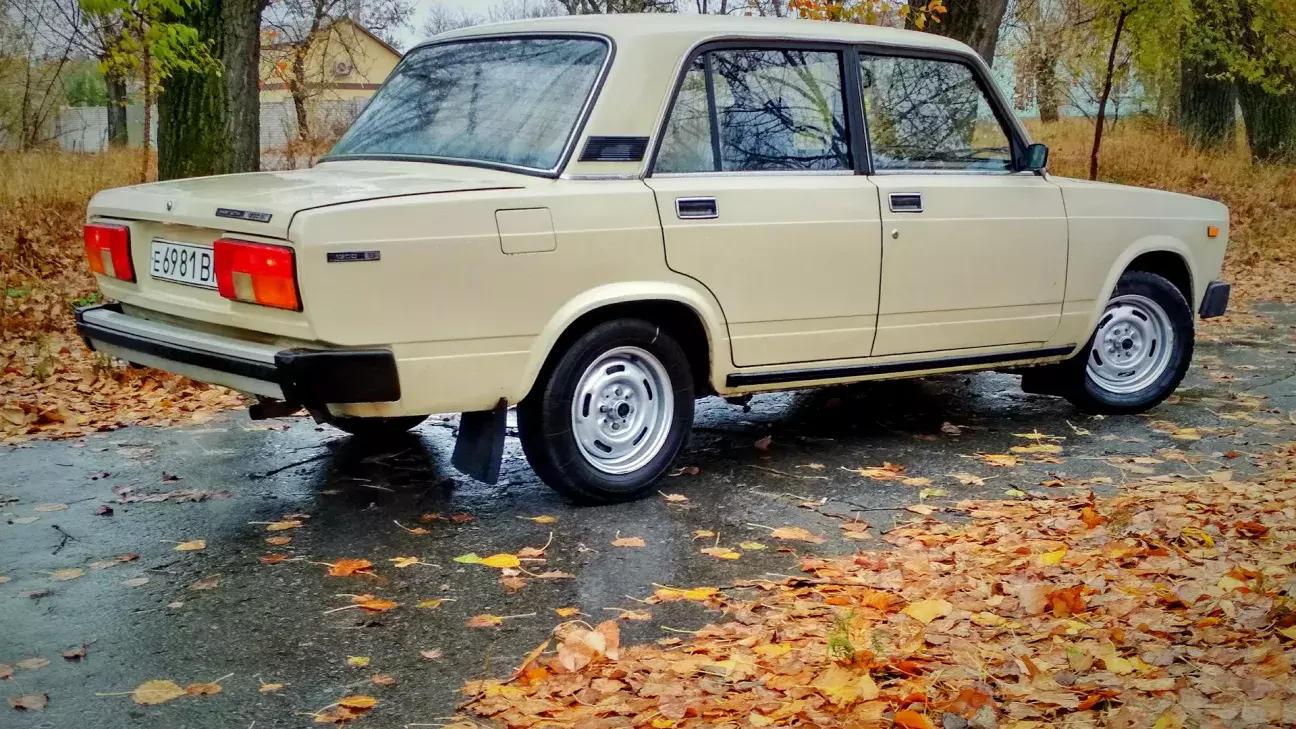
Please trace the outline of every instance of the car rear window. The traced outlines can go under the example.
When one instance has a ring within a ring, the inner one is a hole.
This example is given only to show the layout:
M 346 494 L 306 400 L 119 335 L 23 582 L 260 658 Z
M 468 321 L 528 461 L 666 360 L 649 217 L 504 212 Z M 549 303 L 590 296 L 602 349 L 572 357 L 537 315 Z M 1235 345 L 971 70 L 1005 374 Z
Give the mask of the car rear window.
M 581 37 L 543 37 L 539 38 L 492 38 L 443 43 L 415 49 L 403 60 L 352 127 L 335 146 L 327 157 L 410 157 L 487 163 L 550 171 L 558 167 L 597 82 L 609 52 L 609 44 L 601 39 Z

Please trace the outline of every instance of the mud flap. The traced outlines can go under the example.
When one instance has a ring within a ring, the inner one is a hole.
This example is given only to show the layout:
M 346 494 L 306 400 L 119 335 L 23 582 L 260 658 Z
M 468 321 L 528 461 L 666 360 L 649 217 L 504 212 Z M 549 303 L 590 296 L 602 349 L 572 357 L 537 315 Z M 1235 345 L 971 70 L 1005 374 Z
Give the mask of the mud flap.
M 498 483 L 501 467 L 507 420 L 507 400 L 501 399 L 494 410 L 461 413 L 459 430 L 451 462 L 454 468 L 476 480 L 489 484 Z

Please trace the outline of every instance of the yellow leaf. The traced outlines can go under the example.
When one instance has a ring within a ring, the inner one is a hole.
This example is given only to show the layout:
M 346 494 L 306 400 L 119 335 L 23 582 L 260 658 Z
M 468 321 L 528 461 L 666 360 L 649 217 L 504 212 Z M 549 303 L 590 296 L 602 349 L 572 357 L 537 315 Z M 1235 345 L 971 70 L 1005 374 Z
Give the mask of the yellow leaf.
M 406 568 L 414 565 L 420 562 L 419 557 L 399 557 L 388 559 L 398 568 Z
M 434 609 L 439 607 L 448 599 L 435 598 L 423 600 L 416 604 L 416 608 Z
M 1068 550 L 1064 548 L 1054 551 L 1044 553 L 1039 556 L 1039 561 L 1042 566 L 1055 566 L 1060 565 Z
M 366 695 L 352 695 L 339 700 L 338 705 L 351 709 L 363 711 L 370 709 L 377 705 L 378 701 L 374 698 Z
M 855 671 L 839 666 L 831 666 L 822 672 L 812 681 L 811 686 L 816 689 L 835 705 L 842 707 L 848 706 L 862 699 L 870 700 L 878 696 L 878 688 L 869 674 L 857 675 Z
M 694 539 L 705 538 L 711 538 L 716 536 L 714 531 L 708 530 L 704 530 L 700 529 L 694 531 Z
M 284 688 L 284 684 L 280 683 L 262 683 L 259 688 L 260 693 L 266 694 L 276 692 Z
M 1201 439 L 1201 435 L 1197 428 L 1182 428 L 1172 432 L 1170 437 L 1174 439 L 1194 441 Z
M 545 515 L 533 517 L 518 517 L 532 521 L 539 524 L 549 524 L 554 523 L 558 520 L 556 517 Z
M 1184 726 L 1181 720 L 1177 717 L 1172 709 L 1167 709 L 1157 720 L 1151 729 L 1180 729 Z
M 1245 586 L 1246 582 L 1237 579 L 1226 574 L 1225 576 L 1221 577 L 1217 584 L 1219 587 L 1227 592 L 1232 591 Z
M 791 651 L 792 647 L 790 643 L 776 643 L 774 644 L 762 644 L 754 647 L 753 651 L 758 655 L 769 658 L 776 658 L 785 655 Z
M 953 609 L 952 604 L 945 600 L 937 598 L 920 601 L 907 605 L 901 612 L 925 624 L 929 624 L 936 619 L 948 615 Z
M 1007 621 L 1002 617 L 993 613 L 984 611 L 973 614 L 970 619 L 974 624 L 986 627 L 996 627 L 1002 625 Z
M 501 569 L 518 567 L 521 563 L 519 558 L 515 554 L 501 553 L 484 558 L 479 562 L 486 566 Z
M 721 559 L 730 560 L 736 560 L 740 558 L 741 554 L 727 547 L 713 547 L 700 550 L 701 553 Z
M 347 664 L 354 667 L 367 667 L 371 661 L 370 657 L 360 656 L 348 656 L 346 660 Z
M 78 578 L 85 574 L 84 570 L 77 568 L 69 568 L 56 570 L 49 573 L 51 578 L 56 581 L 66 581 Z
M 747 551 L 755 551 L 767 549 L 767 546 L 761 543 L 752 541 L 746 541 L 739 544 L 740 548 Z
M 997 467 L 1015 467 L 1021 464 L 1021 459 L 1016 456 L 1008 454 L 978 454 L 980 459 L 986 464 Z
M 676 722 L 673 720 L 659 717 L 652 720 L 651 725 L 654 729 L 670 729 L 675 726 Z
M 554 611 L 559 617 L 566 618 L 580 614 L 580 607 L 564 607 L 554 609 Z
M 135 703 L 142 705 L 153 705 L 165 703 L 186 694 L 186 690 L 170 680 L 149 680 L 139 685 L 132 693 L 132 698 Z
M 1296 625 L 1289 627 L 1277 630 L 1277 632 L 1282 635 L 1292 640 L 1296 641 Z
M 285 520 L 282 521 L 271 523 L 266 526 L 266 531 L 281 531 L 303 527 L 303 522 L 292 520 Z
M 206 545 L 205 540 L 201 539 L 181 542 L 172 548 L 176 551 L 196 551 L 205 549 Z

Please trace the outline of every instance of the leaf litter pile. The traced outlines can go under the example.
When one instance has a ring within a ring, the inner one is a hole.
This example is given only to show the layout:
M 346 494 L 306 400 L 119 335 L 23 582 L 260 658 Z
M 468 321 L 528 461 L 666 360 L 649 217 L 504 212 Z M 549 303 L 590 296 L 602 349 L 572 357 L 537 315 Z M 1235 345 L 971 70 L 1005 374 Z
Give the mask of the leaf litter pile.
M 1291 674 L 1296 627 L 1296 446 L 1267 459 L 1265 476 L 1223 482 L 1145 480 L 1125 487 L 1116 497 L 1077 496 L 1019 501 L 965 501 L 952 508 L 958 524 L 925 517 L 899 526 L 884 536 L 893 550 L 834 559 L 801 557 L 802 576 L 740 582 L 731 588 L 660 589 L 646 602 L 689 601 L 722 611 L 727 618 L 682 638 L 676 634 L 650 645 L 620 646 L 616 623 L 565 622 L 509 678 L 468 683 L 466 710 L 494 725 L 513 727 L 670 727 L 777 726 L 1026 729 L 1037 727 L 1228 727 L 1296 724 L 1296 691 Z

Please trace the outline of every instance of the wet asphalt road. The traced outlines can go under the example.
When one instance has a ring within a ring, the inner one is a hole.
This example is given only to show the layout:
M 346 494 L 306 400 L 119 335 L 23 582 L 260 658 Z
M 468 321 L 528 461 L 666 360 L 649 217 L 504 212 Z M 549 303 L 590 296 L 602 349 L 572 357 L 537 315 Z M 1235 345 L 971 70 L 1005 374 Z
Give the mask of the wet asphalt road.
M 453 420 L 432 420 L 406 439 L 369 451 L 305 419 L 256 424 L 235 412 L 190 429 L 130 429 L 76 441 L 0 447 L 0 578 L 0 665 L 45 657 L 49 666 L 16 669 L 0 686 L 6 696 L 45 692 L 51 698 L 45 711 L 21 712 L 0 705 L 0 727 L 300 727 L 313 725 L 308 714 L 352 693 L 370 694 L 381 702 L 360 726 L 392 727 L 445 724 L 465 679 L 504 674 L 561 620 L 552 609 L 578 606 L 591 623 L 617 615 L 606 608 L 651 609 L 653 622 L 623 622 L 623 641 L 655 640 L 720 618 L 693 603 L 649 607 L 636 603 L 659 585 L 690 587 L 796 570 L 797 553 L 834 554 L 882 545 L 843 539 L 838 515 L 856 514 L 873 525 L 873 535 L 915 515 L 903 509 L 923 497 L 921 487 L 871 480 L 844 470 L 893 463 L 933 482 L 925 503 L 940 507 L 968 497 L 1013 498 L 1070 488 L 1113 489 L 1126 477 L 1255 468 L 1247 456 L 1296 439 L 1296 307 L 1256 306 L 1263 319 L 1203 331 L 1191 376 L 1174 399 L 1146 417 L 1088 418 L 1058 399 L 1023 394 L 1011 374 L 977 374 L 757 397 L 748 412 L 715 399 L 700 403 L 695 437 L 680 465 L 699 469 L 667 480 L 661 491 L 687 496 L 683 504 L 655 496 L 639 503 L 601 508 L 572 508 L 535 479 L 510 438 L 502 483 L 490 487 L 464 478 L 448 466 Z M 498 570 L 451 560 L 466 553 L 486 555 L 546 545 L 548 562 L 528 569 L 570 572 L 572 579 L 530 580 L 514 594 L 501 587 Z M 971 457 L 1030 443 L 1012 434 L 1034 431 L 1064 437 L 1061 463 L 1028 463 L 1012 469 L 993 468 Z M 148 679 L 222 683 L 218 696 L 186 696 L 160 706 L 136 706 L 124 693 Z M 199 503 L 117 503 L 113 488 L 145 493 L 184 490 L 226 492 Z M 723 547 L 756 540 L 771 547 L 728 562 L 698 553 L 716 539 L 694 539 L 695 530 L 718 531 Z M 369 558 L 379 577 L 329 577 L 321 564 L 343 558 Z M 401 604 L 389 612 L 331 611 L 366 591 Z M 775 542 L 766 528 L 793 525 L 827 537 L 823 545 Z M 305 527 L 273 534 L 264 525 L 290 514 L 309 514 Z M 500 628 L 467 629 L 466 619 L 484 613 L 509 617 Z M 983 486 L 964 486 L 948 474 L 967 472 L 989 478 Z M 642 550 L 610 546 L 617 535 L 644 538 Z M 174 552 L 174 543 L 204 538 L 203 551 Z M 427 513 L 472 516 L 471 521 L 419 521 Z M 69 662 L 59 653 L 89 642 L 84 660 Z M 1175 440 L 1169 430 L 1196 427 L 1202 440 Z M 259 558 L 275 551 L 300 559 L 263 565 Z M 103 569 L 103 561 L 128 552 L 140 558 Z M 417 556 L 422 563 L 398 570 L 388 559 Z M 368 680 L 375 672 L 391 675 L 397 683 L 379 687 Z M 52 572 L 73 567 L 86 574 L 63 582 Z M 1112 463 L 1130 456 L 1152 456 L 1160 463 Z M 293 537 L 285 548 L 265 543 L 274 534 Z M 414 607 L 428 598 L 448 599 L 436 609 Z M 370 658 L 367 668 L 347 665 L 350 656 Z M 260 693 L 260 683 L 285 684 L 275 693 Z M 552 525 L 525 520 L 542 514 L 558 518 Z M 44 504 L 67 504 L 67 510 L 39 511 Z M 941 431 L 944 423 L 960 427 L 961 436 Z M 817 511 L 798 504 L 826 499 Z M 770 435 L 768 452 L 753 446 Z M 95 514 L 106 503 L 114 515 Z

